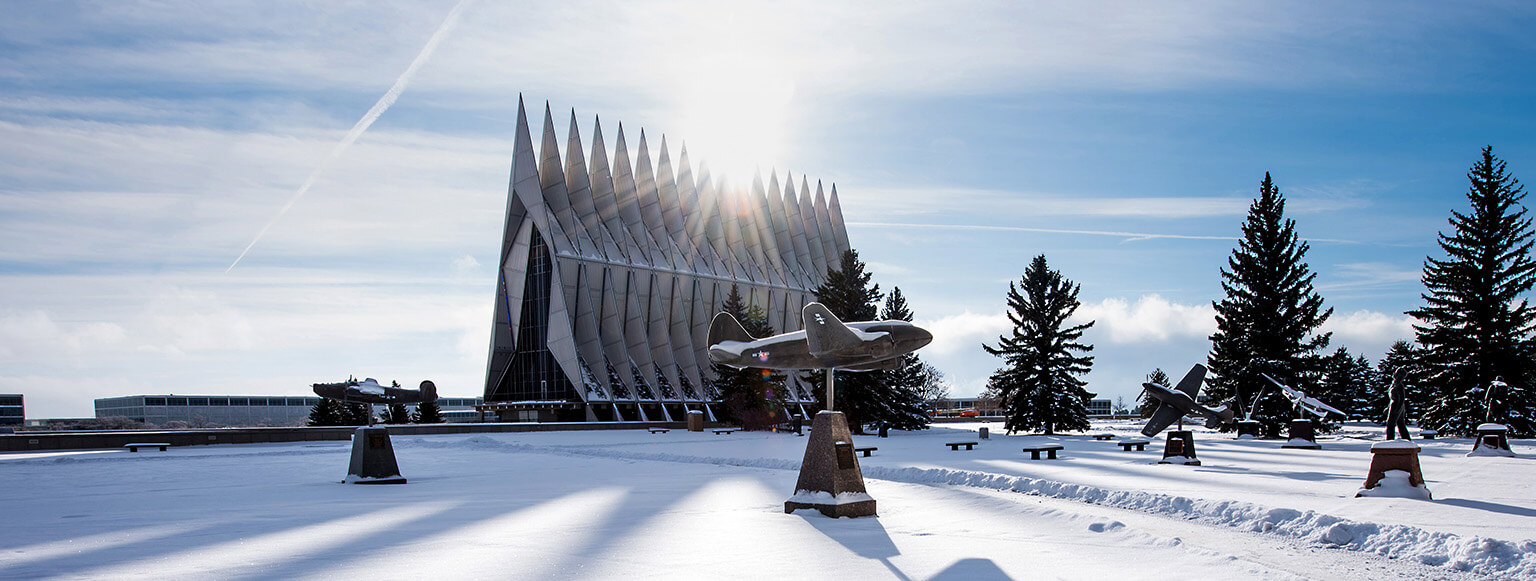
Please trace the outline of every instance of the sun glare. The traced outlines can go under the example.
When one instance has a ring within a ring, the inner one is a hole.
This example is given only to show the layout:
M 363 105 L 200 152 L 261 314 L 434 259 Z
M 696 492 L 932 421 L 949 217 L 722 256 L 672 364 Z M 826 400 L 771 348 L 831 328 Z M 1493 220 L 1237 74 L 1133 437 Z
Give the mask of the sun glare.
M 795 90 L 793 81 L 788 75 L 771 73 L 759 67 L 738 67 L 731 70 L 702 76 L 683 92 L 675 118 L 680 120 L 674 136 L 687 146 L 693 164 L 706 163 L 716 181 L 723 177 L 735 184 L 748 184 L 757 170 L 765 175 L 776 168 L 782 175 L 789 133 L 790 109 Z

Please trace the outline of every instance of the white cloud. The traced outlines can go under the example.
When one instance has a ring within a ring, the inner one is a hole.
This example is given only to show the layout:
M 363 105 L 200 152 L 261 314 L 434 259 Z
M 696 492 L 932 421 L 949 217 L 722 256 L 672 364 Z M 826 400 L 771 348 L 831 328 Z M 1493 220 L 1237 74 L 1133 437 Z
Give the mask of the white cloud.
M 982 343 L 995 344 L 999 336 L 1012 327 L 1005 313 L 979 314 L 967 310 L 960 314 L 943 317 L 933 320 L 920 320 L 915 323 L 935 336 L 933 342 L 924 349 L 924 354 L 950 355 L 967 350 L 979 351 Z
M 1332 346 L 1348 346 L 1355 354 L 1376 357 L 1385 352 L 1392 343 L 1399 340 L 1414 340 L 1416 335 L 1412 327 L 1414 319 L 1406 315 L 1392 315 L 1366 310 L 1359 310 L 1345 314 L 1335 313 L 1322 326 L 1322 332 L 1333 332 Z
M 1215 331 L 1214 309 L 1208 304 L 1184 305 L 1170 302 L 1158 295 L 1142 295 L 1134 304 L 1122 298 L 1107 298 L 1095 303 L 1083 304 L 1074 316 L 1077 321 L 1095 320 L 1095 325 L 1089 332 L 1097 336 L 1105 336 L 1112 343 L 1138 343 L 1161 342 L 1176 338 L 1205 338 Z
M 123 343 L 126 335 L 124 328 L 114 323 L 95 321 L 60 323 L 52 315 L 39 309 L 0 314 L 0 361 L 10 361 L 13 365 L 42 360 L 77 360 L 83 356 L 113 348 Z

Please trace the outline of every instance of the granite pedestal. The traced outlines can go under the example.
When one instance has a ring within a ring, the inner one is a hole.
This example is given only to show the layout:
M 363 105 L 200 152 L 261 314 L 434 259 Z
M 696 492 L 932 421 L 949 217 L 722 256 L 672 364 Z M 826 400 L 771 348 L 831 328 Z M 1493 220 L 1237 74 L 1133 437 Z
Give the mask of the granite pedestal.
M 1372 459 L 1364 486 L 1355 497 L 1370 496 L 1371 494 L 1367 492 L 1380 486 L 1388 471 L 1401 471 L 1407 473 L 1409 485 L 1416 489 L 1421 489 L 1423 498 L 1427 500 L 1432 499 L 1423 478 L 1418 457 L 1420 447 L 1408 440 L 1396 440 L 1375 443 L 1371 448 Z
M 1508 427 L 1501 424 L 1491 423 L 1487 423 L 1477 426 L 1478 435 L 1473 448 L 1466 456 L 1506 456 L 1511 457 L 1516 455 L 1509 446 L 1508 439 Z
M 1288 427 L 1288 441 L 1280 447 L 1290 449 L 1321 449 L 1321 445 L 1317 444 L 1315 440 L 1315 427 L 1310 419 L 1292 419 Z
M 1237 433 L 1236 437 L 1240 439 L 1245 438 L 1259 438 L 1261 435 L 1261 429 L 1262 425 L 1260 422 L 1251 420 L 1241 420 L 1236 423 Z
M 383 427 L 360 427 L 354 432 L 352 451 L 348 474 L 344 482 L 355 484 L 403 484 L 407 481 L 400 474 L 387 429 Z
M 1167 433 L 1163 456 L 1158 464 L 1178 464 L 1198 466 L 1202 463 L 1196 456 L 1192 432 L 1185 430 L 1174 430 Z
M 829 517 L 855 517 L 876 515 L 876 501 L 867 494 L 862 474 L 857 461 L 851 434 L 843 414 L 835 411 L 821 411 L 814 417 L 794 495 L 785 502 L 784 511 L 788 513 L 805 508 L 814 509 Z

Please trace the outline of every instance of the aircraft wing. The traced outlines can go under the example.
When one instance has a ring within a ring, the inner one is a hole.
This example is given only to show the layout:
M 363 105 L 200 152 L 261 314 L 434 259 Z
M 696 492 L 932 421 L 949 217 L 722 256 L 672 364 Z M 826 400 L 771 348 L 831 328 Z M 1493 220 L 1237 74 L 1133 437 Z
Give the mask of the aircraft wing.
M 810 353 L 814 356 L 821 356 L 830 353 L 858 351 L 866 342 L 888 335 L 886 332 L 871 333 L 849 327 L 840 320 L 824 305 L 814 302 L 804 306 L 803 313 L 807 344 Z
M 1177 390 L 1184 393 L 1189 396 L 1192 401 L 1197 401 L 1197 395 L 1207 371 L 1206 367 L 1200 364 L 1196 364 L 1190 370 L 1179 382 L 1176 387 Z
M 1140 432 L 1147 437 L 1154 437 L 1180 418 L 1185 413 L 1176 407 L 1166 403 L 1162 403 L 1157 409 Z
M 1300 405 L 1312 412 L 1320 417 L 1326 416 L 1326 412 L 1332 412 L 1344 418 L 1348 417 L 1345 413 L 1324 403 L 1317 399 L 1312 397 L 1305 397 L 1300 399 Z

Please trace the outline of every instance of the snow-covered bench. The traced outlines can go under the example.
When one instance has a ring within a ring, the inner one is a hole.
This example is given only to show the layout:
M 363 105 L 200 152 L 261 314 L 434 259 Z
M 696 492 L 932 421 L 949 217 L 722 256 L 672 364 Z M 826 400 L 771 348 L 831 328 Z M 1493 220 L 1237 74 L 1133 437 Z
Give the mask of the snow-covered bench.
M 972 450 L 975 445 L 977 445 L 977 442 L 955 442 L 953 443 L 947 443 L 944 445 L 950 446 L 953 451 L 958 451 L 959 446 L 965 446 L 967 450 Z
M 1420 435 L 1422 439 L 1431 440 L 1435 439 L 1438 434 L 1439 433 L 1435 430 L 1430 429 L 1420 430 Z
M 1147 440 L 1122 440 L 1117 443 L 1122 447 L 1123 451 L 1131 451 L 1132 446 L 1136 447 L 1136 451 L 1144 451 L 1146 445 L 1150 442 Z
M 1102 433 L 1093 435 L 1093 439 L 1100 441 L 1105 441 L 1110 440 L 1114 438 L 1114 434 L 1110 433 Z
M 1031 460 L 1039 460 L 1041 451 L 1048 454 L 1047 459 L 1057 459 L 1057 452 L 1065 448 L 1060 445 L 1044 445 L 1040 446 L 1023 448 L 1023 452 L 1031 452 Z
M 854 451 L 857 452 L 861 452 L 864 457 L 870 457 L 872 452 L 879 449 L 876 447 L 865 447 L 861 448 L 855 448 Z
M 122 446 L 129 449 L 130 452 L 137 452 L 139 447 L 157 447 L 161 451 L 166 451 L 170 443 L 129 443 Z
M 742 429 L 740 428 L 721 428 L 712 430 L 716 435 L 727 434 L 739 431 Z
M 649 427 L 648 430 L 651 434 L 665 433 L 669 431 L 667 428 Z

